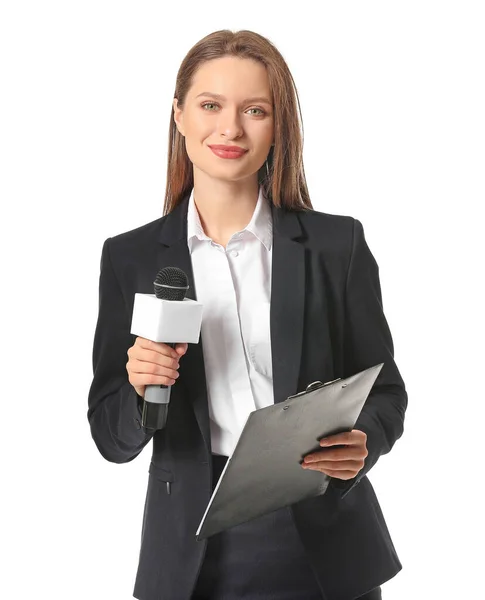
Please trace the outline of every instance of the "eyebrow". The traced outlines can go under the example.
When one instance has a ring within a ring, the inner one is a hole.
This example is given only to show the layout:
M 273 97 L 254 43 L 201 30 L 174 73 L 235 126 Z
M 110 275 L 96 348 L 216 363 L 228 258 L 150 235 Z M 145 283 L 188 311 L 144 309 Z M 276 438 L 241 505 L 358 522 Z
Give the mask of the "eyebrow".
M 272 104 L 270 100 L 269 100 L 265 97 L 254 97 L 250 98 L 247 98 L 242 101 L 242 103 L 253 102 L 260 102 L 265 103 L 270 105 Z M 226 100 L 225 96 L 218 94 L 210 92 L 203 92 L 199 94 L 195 97 L 197 98 L 201 96 L 208 96 L 216 98 L 222 100 Z

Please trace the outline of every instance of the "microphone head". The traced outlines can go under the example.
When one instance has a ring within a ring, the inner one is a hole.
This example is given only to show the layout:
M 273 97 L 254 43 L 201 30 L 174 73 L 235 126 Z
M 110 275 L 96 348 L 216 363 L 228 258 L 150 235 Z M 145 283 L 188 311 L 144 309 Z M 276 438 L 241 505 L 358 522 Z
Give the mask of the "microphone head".
M 187 291 L 189 287 L 187 276 L 184 271 L 176 267 L 165 267 L 159 271 L 154 282 L 154 288 L 156 297 L 159 299 L 174 301 L 180 301 L 184 300 Z

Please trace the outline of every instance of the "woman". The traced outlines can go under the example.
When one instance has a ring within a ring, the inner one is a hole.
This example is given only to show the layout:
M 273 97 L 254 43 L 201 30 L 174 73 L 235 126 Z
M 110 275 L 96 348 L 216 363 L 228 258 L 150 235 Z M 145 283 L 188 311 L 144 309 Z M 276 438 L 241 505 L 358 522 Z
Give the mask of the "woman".
M 348 600 L 381 598 L 380 585 L 402 569 L 367 473 L 381 455 L 389 452 L 402 433 L 408 393 L 393 358 L 393 342 L 383 311 L 377 264 L 366 243 L 361 223 L 354 218 L 313 211 L 305 180 L 297 93 L 284 58 L 266 38 L 249 31 L 232 32 L 225 30 L 207 35 L 189 51 L 178 72 L 172 109 L 164 217 L 104 242 L 101 261 L 99 314 L 93 349 L 94 377 L 89 394 L 88 416 L 94 441 L 105 459 L 119 463 L 132 461 L 152 438 L 153 444 L 134 597 L 142 600 L 215 599 Z M 332 477 L 326 492 L 198 542 L 194 536 L 218 478 L 250 412 L 286 399 L 316 380 L 343 378 L 380 363 L 384 364 L 353 431 L 334 436 L 302 466 Z M 189 296 L 205 305 L 199 344 L 179 344 L 174 348 L 129 334 L 135 292 L 153 293 L 153 277 L 163 266 L 181 267 L 189 277 Z M 163 430 L 146 430 L 140 424 L 145 386 L 151 384 L 173 385 L 167 425 Z

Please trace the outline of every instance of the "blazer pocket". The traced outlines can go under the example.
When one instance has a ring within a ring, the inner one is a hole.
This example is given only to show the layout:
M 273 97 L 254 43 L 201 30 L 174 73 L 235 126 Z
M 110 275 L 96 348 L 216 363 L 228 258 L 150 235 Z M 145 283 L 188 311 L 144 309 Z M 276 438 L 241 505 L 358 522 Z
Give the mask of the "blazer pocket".
M 151 475 L 161 482 L 166 483 L 166 488 L 167 494 L 171 494 L 171 484 L 174 480 L 174 477 L 171 471 L 158 466 L 151 461 L 149 467 L 149 474 Z

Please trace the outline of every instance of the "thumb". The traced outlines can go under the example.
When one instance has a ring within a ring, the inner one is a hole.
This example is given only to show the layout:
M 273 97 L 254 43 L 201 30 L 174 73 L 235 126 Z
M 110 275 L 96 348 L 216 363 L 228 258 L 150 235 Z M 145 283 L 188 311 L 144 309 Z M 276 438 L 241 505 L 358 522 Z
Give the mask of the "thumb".
M 185 354 L 188 348 L 188 343 L 177 343 L 175 349 L 176 352 L 180 355 L 181 355 Z

